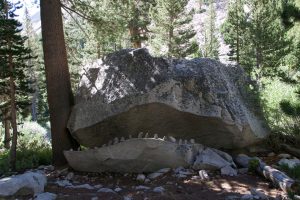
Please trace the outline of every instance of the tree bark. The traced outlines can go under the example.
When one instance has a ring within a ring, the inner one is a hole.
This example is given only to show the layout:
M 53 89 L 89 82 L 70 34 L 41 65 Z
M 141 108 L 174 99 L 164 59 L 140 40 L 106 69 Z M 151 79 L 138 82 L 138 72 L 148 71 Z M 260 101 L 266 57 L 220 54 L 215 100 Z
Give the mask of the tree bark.
M 140 33 L 138 27 L 134 24 L 136 23 L 131 23 L 129 29 L 129 31 L 132 43 L 133 48 L 141 48 L 142 45 L 140 40 L 138 39 L 140 35 Z
M 8 110 L 5 110 L 4 113 L 4 118 L 3 122 L 5 131 L 4 140 L 4 146 L 6 149 L 10 149 L 10 142 L 11 138 L 10 131 L 10 123 L 9 119 L 10 117 L 8 116 L 9 114 Z
M 16 107 L 16 99 L 15 88 L 14 69 L 13 58 L 11 53 L 9 53 L 7 62 L 8 60 L 9 74 L 9 86 L 10 106 L 10 123 L 12 127 L 13 132 L 12 134 L 10 152 L 10 166 L 11 170 L 15 171 L 16 169 L 16 160 L 17 140 L 18 134 L 17 130 L 17 126 Z M 7 20 L 9 18 L 8 7 L 8 2 L 4 0 L 4 6 L 6 17 Z M 7 38 L 8 45 L 8 49 L 11 50 L 11 46 L 12 46 L 10 38 Z
M 53 163 L 56 167 L 65 165 L 67 163 L 63 153 L 64 150 L 68 150 L 71 148 L 77 148 L 77 143 L 72 139 L 70 134 L 67 129 L 67 123 L 73 102 L 73 97 L 71 89 L 70 77 L 67 60 L 67 56 L 64 37 L 61 8 L 60 0 L 40 0 L 41 12 L 41 20 L 42 30 L 43 46 L 45 66 L 48 100 L 50 116 L 52 141 Z
M 16 108 L 15 89 L 14 70 L 14 69 L 12 56 L 10 53 L 9 58 L 9 62 L 10 80 L 10 104 L 11 124 L 13 132 L 12 131 L 12 136 L 10 154 L 10 166 L 13 171 L 17 170 L 16 169 L 16 159 L 17 141 L 18 134 L 17 129 Z

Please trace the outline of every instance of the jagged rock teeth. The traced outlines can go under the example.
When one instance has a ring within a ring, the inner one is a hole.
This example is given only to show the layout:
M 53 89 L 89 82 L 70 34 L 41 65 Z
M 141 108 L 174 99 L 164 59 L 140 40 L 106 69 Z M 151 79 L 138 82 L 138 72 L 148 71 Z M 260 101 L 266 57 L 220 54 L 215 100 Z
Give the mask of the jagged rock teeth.
M 166 140 L 167 139 L 165 135 L 162 139 L 162 140 Z
M 125 138 L 123 137 L 121 137 L 120 142 L 124 142 L 125 140 Z
M 182 139 L 179 139 L 179 140 L 178 144 L 181 145 L 182 143 Z
M 117 138 L 118 137 L 114 138 L 114 144 L 118 144 L 119 143 L 119 139 Z
M 158 134 L 154 134 L 154 138 L 157 139 L 158 139 Z
M 191 139 L 190 142 L 191 144 L 195 144 L 195 140 L 193 139 Z
M 171 136 L 169 136 L 169 140 L 174 143 L 176 143 L 176 138 L 175 138 Z
M 148 138 L 149 137 L 149 133 L 147 132 L 144 137 L 144 138 Z
M 184 144 L 188 144 L 188 141 L 186 140 L 184 140 Z
M 143 132 L 141 132 L 138 134 L 138 138 L 142 138 L 143 136 Z

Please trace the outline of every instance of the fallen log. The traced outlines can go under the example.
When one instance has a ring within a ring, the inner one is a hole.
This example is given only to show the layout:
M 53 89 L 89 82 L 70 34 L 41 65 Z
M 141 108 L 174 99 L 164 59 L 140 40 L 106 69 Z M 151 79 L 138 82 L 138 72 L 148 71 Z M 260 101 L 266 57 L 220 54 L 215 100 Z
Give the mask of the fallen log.
M 278 170 L 270 166 L 269 166 L 258 158 L 254 157 L 253 158 L 246 156 L 248 155 L 241 154 L 236 157 L 235 162 L 240 166 L 245 168 L 249 168 L 249 162 L 254 159 L 258 160 L 258 165 L 256 169 L 257 172 L 264 177 L 269 180 L 273 182 L 276 186 L 280 187 L 283 191 L 287 192 L 289 191 L 294 192 L 299 191 L 300 187 L 299 183 L 294 180 L 285 174 L 285 173 Z
M 281 148 L 294 156 L 295 156 L 299 158 L 300 158 L 300 149 L 295 148 L 290 146 L 291 145 L 283 144 L 282 143 Z

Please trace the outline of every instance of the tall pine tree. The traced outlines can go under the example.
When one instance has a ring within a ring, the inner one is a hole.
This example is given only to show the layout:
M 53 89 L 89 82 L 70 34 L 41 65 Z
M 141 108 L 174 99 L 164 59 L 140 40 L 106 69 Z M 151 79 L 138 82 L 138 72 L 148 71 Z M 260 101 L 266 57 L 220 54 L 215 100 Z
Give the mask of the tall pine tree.
M 17 112 L 21 112 L 25 110 L 30 103 L 29 98 L 29 92 L 33 92 L 29 88 L 29 80 L 26 76 L 26 71 L 28 71 L 31 67 L 26 60 L 31 59 L 31 49 L 24 47 L 25 38 L 20 35 L 21 29 L 21 25 L 15 18 L 16 16 L 14 12 L 17 9 L 21 7 L 17 4 L 13 4 L 5 0 L 0 0 L 0 39 L 1 75 L 0 83 L 1 91 L 6 91 L 9 95 L 8 101 L 10 122 L 12 129 L 11 145 L 10 156 L 10 160 L 11 168 L 14 170 L 16 166 L 16 153 L 18 133 L 17 126 Z
M 222 26 L 221 31 L 223 36 L 226 43 L 229 44 L 230 50 L 229 55 L 228 53 L 229 59 L 229 60 L 234 61 L 238 64 L 241 64 L 241 60 L 243 60 L 243 46 L 245 42 L 246 21 L 247 19 L 246 13 L 244 10 L 244 0 L 232 0 L 231 2 L 230 0 L 228 12 L 226 20 Z
M 210 0 L 209 3 L 208 17 L 207 22 L 204 26 L 203 34 L 204 36 L 204 42 L 202 46 L 201 47 L 201 51 L 202 57 L 206 57 L 211 58 L 218 59 L 219 55 L 219 46 L 220 46 L 217 35 L 216 20 L 216 12 L 213 0 Z
M 150 28 L 153 33 L 153 39 L 151 39 L 151 45 L 157 55 L 165 55 L 169 57 L 180 57 L 178 58 L 190 57 L 198 51 L 198 45 L 195 38 L 196 33 L 193 29 L 191 23 L 193 15 L 193 11 L 187 12 L 185 8 L 188 2 L 187 0 L 156 0 L 156 6 L 152 8 L 151 13 L 152 18 L 153 22 L 152 28 Z
M 260 84 L 262 76 L 268 76 L 273 75 L 277 73 L 283 57 L 286 54 L 285 49 L 287 45 L 284 36 L 284 29 L 279 15 L 280 11 L 277 4 L 276 4 L 271 0 L 254 0 L 248 2 L 247 5 L 250 9 L 250 13 L 247 26 L 249 41 L 247 41 L 249 44 L 246 50 L 246 55 L 249 59 L 247 63 L 251 70 L 256 81 Z

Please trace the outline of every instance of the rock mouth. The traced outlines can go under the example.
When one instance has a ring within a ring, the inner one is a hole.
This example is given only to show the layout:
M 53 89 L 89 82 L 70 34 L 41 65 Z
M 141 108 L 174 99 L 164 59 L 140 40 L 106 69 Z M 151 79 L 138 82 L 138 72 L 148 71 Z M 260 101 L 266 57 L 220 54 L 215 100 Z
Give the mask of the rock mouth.
M 198 151 L 199 149 L 203 149 L 203 146 L 199 144 L 179 144 L 158 138 L 133 138 L 113 145 L 105 146 L 100 148 L 90 149 L 82 151 L 65 151 L 64 153 L 71 167 L 78 171 L 101 172 L 105 171 L 126 173 L 131 172 L 152 172 L 161 169 L 162 166 L 173 168 L 180 166 L 186 167 L 194 161 L 194 156 Z
M 253 137 L 248 127 L 243 127 L 242 129 L 231 123 L 227 123 L 220 118 L 205 116 L 201 116 L 178 110 L 162 103 L 152 103 L 133 107 L 125 112 L 108 118 L 89 127 L 79 129 L 73 133 L 73 136 L 81 145 L 89 147 L 99 147 L 113 139 L 122 137 L 126 138 L 130 135 L 137 137 L 140 132 L 147 133 L 152 136 L 157 133 L 160 137 L 167 136 L 172 136 L 178 138 L 194 138 L 196 142 L 218 148 L 219 147 L 232 149 L 242 147 L 250 142 L 250 140 L 254 142 L 257 138 Z

